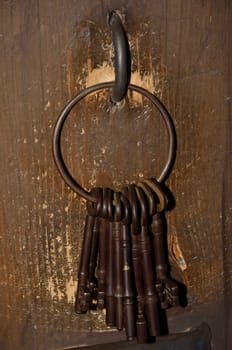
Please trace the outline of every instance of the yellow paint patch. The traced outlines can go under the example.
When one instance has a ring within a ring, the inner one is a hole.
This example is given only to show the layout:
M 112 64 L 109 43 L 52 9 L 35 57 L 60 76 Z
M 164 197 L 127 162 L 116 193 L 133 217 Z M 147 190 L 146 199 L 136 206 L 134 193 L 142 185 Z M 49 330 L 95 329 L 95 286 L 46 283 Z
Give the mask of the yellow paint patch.
M 148 74 L 142 74 L 138 71 L 131 72 L 131 84 L 133 84 L 146 89 L 151 92 L 156 94 L 161 95 L 161 91 L 160 87 L 161 79 L 157 73 L 156 75 L 154 71 Z M 102 82 L 107 82 L 114 81 L 115 78 L 114 69 L 108 62 L 103 62 L 102 65 L 88 72 L 88 76 L 86 78 L 86 88 Z M 142 96 L 137 93 L 133 93 L 131 98 L 137 102 L 137 103 L 142 104 Z

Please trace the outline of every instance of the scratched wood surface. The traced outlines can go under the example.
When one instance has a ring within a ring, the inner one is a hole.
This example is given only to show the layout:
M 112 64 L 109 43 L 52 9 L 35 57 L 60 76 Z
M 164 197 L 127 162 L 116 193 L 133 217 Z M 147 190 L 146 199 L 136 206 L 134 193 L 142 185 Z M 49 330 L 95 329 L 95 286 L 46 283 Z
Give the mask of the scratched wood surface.
M 168 243 L 173 276 L 186 286 L 188 306 L 168 311 L 169 332 L 183 331 L 204 321 L 208 322 L 213 332 L 213 350 L 232 348 L 230 329 L 232 325 L 231 306 L 232 275 L 231 234 L 231 105 L 231 50 L 229 37 L 231 30 L 231 2 L 215 0 L 182 0 L 132 1 L 112 0 L 92 1 L 58 0 L 48 1 L 10 0 L 1 2 L 0 11 L 1 71 L 1 119 L 0 176 L 1 196 L 0 219 L 0 347 L 5 350 L 51 349 L 125 339 L 123 334 L 108 331 L 104 325 L 104 315 L 97 313 L 80 317 L 74 314 L 73 305 L 86 205 L 62 181 L 53 163 L 51 151 L 52 130 L 60 110 L 73 95 L 85 87 L 102 81 L 113 80 L 113 54 L 110 31 L 106 24 L 107 10 L 118 8 L 125 16 L 124 20 L 132 55 L 132 82 L 144 87 L 153 92 L 164 102 L 173 118 L 178 140 L 176 163 L 167 185 L 173 193 L 176 205 L 168 214 Z M 123 184 L 159 174 L 167 155 L 167 136 L 162 121 L 151 105 L 137 94 L 129 94 L 128 103 L 120 111 L 111 109 L 107 101 L 108 92 L 102 91 L 97 96 L 90 96 L 74 110 L 64 130 L 63 147 L 68 166 L 79 182 L 87 188 L 97 185 L 120 188 Z

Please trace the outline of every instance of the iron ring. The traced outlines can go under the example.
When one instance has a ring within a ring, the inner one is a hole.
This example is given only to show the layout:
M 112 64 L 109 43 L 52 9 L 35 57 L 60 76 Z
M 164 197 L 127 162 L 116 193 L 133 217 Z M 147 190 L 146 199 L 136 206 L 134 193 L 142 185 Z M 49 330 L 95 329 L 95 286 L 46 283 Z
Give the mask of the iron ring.
M 115 82 L 104 82 L 87 88 L 77 95 L 68 103 L 59 116 L 56 123 L 53 134 L 52 147 L 53 155 L 55 163 L 63 179 L 68 186 L 75 192 L 80 196 L 89 201 L 95 202 L 98 200 L 79 185 L 74 179 L 70 173 L 66 166 L 62 155 L 61 146 L 61 135 L 64 124 L 70 112 L 75 105 L 81 100 L 88 95 L 97 91 L 114 87 Z M 168 175 L 173 165 L 175 156 L 175 130 L 171 119 L 167 110 L 166 109 L 157 97 L 143 88 L 129 83 L 128 88 L 129 90 L 134 91 L 141 94 L 150 100 L 156 107 L 160 113 L 165 123 L 168 132 L 169 140 L 169 149 L 168 158 L 164 168 L 161 174 L 158 179 L 159 182 L 163 182 Z

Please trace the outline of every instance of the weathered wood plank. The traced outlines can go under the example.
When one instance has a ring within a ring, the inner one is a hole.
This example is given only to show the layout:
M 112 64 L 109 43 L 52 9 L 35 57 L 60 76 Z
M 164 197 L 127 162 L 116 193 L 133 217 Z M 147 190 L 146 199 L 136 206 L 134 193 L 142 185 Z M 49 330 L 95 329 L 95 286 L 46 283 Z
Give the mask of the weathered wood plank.
M 0 58 L 2 90 L 1 97 L 1 123 L 0 180 L 2 204 L 0 208 L 0 296 L 0 344 L 2 349 L 54 349 L 58 347 L 123 339 L 123 334 L 106 332 L 103 315 L 78 317 L 74 314 L 73 305 L 85 210 L 84 205 L 64 184 L 55 168 L 51 153 L 52 128 L 61 109 L 72 96 L 83 88 L 101 81 L 113 79 L 111 35 L 106 25 L 107 10 L 118 8 L 125 13 L 125 24 L 131 48 L 132 62 L 132 82 L 145 87 L 157 94 L 167 106 L 175 123 L 178 139 L 176 163 L 168 184 L 176 200 L 176 207 L 168 214 L 170 259 L 173 275 L 187 286 L 188 307 L 169 312 L 170 331 L 180 331 L 206 320 L 213 329 L 214 349 L 230 349 L 231 301 L 231 205 L 231 49 L 229 35 L 231 28 L 231 5 L 229 1 L 127 1 L 105 0 L 98 2 L 71 0 L 67 2 L 61 0 L 33 2 L 21 0 L 17 1 L 3 1 L 0 8 L 0 36 L 2 51 Z M 84 102 L 72 114 L 64 133 L 63 144 L 67 162 L 80 183 L 88 188 L 95 184 L 119 188 L 122 184 L 157 174 L 165 161 L 167 145 L 165 132 L 157 114 L 151 117 L 151 106 L 135 94 L 129 98 L 129 103 L 118 115 L 105 112 L 106 105 L 102 93 L 98 100 L 91 98 Z M 224 329 L 224 334 L 217 329 L 219 321 Z

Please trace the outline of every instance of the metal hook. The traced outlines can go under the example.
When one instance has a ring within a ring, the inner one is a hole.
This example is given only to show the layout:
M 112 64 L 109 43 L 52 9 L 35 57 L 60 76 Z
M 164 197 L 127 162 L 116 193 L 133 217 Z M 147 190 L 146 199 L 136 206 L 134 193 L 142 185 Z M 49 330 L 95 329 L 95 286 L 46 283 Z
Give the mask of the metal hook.
M 118 14 L 113 10 L 109 15 L 108 22 L 110 27 L 112 31 L 112 38 L 114 47 L 115 55 L 115 84 L 113 88 L 112 87 L 111 98 L 112 102 L 116 103 L 122 100 L 126 94 L 128 86 L 130 79 L 130 54 L 129 47 L 125 31 L 122 24 L 121 20 Z

